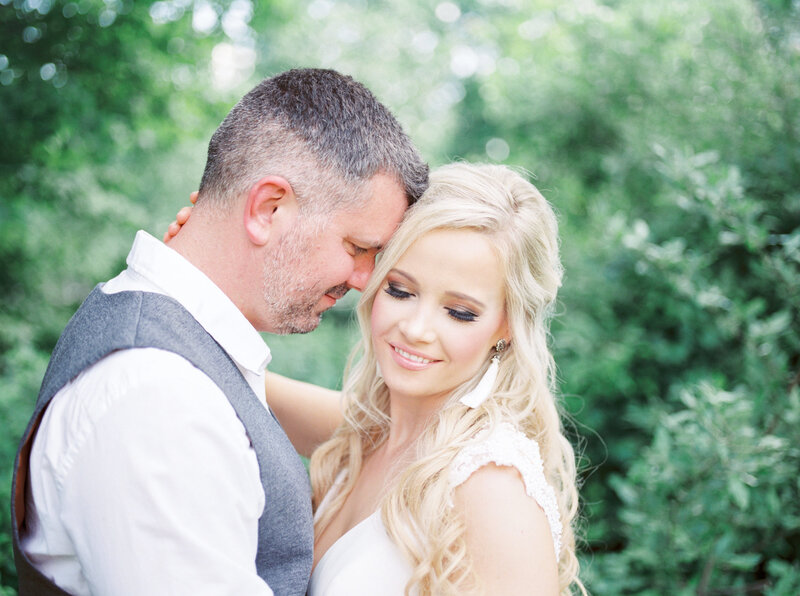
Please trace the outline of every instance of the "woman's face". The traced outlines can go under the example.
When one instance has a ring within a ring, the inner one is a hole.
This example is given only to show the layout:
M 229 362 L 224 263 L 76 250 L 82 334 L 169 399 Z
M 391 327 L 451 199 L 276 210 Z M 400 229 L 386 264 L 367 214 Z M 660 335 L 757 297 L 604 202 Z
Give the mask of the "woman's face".
M 393 399 L 406 398 L 433 400 L 437 403 L 459 385 L 473 376 L 490 356 L 490 350 L 500 338 L 508 338 L 505 313 L 502 269 L 495 251 L 486 236 L 471 230 L 438 230 L 426 234 L 415 242 L 387 274 L 375 298 L 371 315 L 372 342 L 383 377 Z

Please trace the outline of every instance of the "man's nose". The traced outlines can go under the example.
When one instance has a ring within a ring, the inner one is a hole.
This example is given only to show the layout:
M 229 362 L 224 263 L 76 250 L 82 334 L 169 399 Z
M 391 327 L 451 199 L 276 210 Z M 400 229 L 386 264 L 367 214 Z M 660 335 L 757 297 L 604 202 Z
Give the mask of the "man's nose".
M 353 270 L 346 282 L 349 288 L 363 292 L 367 284 L 375 265 L 375 255 L 371 254 L 356 256 Z

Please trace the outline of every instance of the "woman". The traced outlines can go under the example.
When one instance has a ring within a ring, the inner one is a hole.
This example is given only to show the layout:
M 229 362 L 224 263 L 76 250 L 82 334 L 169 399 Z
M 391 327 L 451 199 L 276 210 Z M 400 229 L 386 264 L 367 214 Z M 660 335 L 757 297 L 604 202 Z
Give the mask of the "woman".
M 380 259 L 357 309 L 362 336 L 342 389 L 344 420 L 332 437 L 313 453 L 310 468 L 315 510 L 315 565 L 309 589 L 310 596 L 369 594 L 569 594 L 575 589 L 585 592 L 579 580 L 572 526 L 577 506 L 574 453 L 563 434 L 554 394 L 554 363 L 547 344 L 550 312 L 561 280 L 556 219 L 549 205 L 532 184 L 504 166 L 453 164 L 434 171 L 428 191 L 409 211 Z M 297 401 L 295 385 L 272 376 L 267 381 L 268 399 L 296 443 L 303 442 L 302 423 L 311 402 L 330 403 L 328 395 L 308 387 Z

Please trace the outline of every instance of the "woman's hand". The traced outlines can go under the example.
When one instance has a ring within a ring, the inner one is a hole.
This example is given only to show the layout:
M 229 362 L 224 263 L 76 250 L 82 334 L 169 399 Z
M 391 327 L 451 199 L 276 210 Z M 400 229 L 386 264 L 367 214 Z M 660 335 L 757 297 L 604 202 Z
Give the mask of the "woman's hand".
M 179 210 L 174 221 L 170 223 L 166 232 L 163 238 L 163 243 L 168 243 L 170 239 L 177 235 L 183 225 L 187 222 L 191 215 L 192 208 L 190 205 Z M 190 194 L 190 200 L 193 205 L 196 203 L 199 192 L 195 191 Z

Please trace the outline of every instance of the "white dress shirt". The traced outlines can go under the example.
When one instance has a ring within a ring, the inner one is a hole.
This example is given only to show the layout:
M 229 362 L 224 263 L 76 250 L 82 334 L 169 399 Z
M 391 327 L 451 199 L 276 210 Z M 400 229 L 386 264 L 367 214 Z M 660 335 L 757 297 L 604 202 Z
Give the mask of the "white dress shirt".
M 22 548 L 40 570 L 68 592 L 78 595 L 140 596 L 177 595 L 272 595 L 272 591 L 256 573 L 255 558 L 258 545 L 258 520 L 265 503 L 257 460 L 243 426 L 223 393 L 209 378 L 177 354 L 153 348 L 116 351 L 84 371 L 56 394 L 44 415 L 30 455 L 31 496 L 27 506 L 28 533 L 22 537 Z M 139 231 L 127 260 L 128 268 L 102 287 L 107 294 L 131 289 L 165 294 L 177 300 L 230 355 L 265 406 L 264 372 L 271 353 L 259 334 L 224 293 L 186 259 L 143 231 Z

